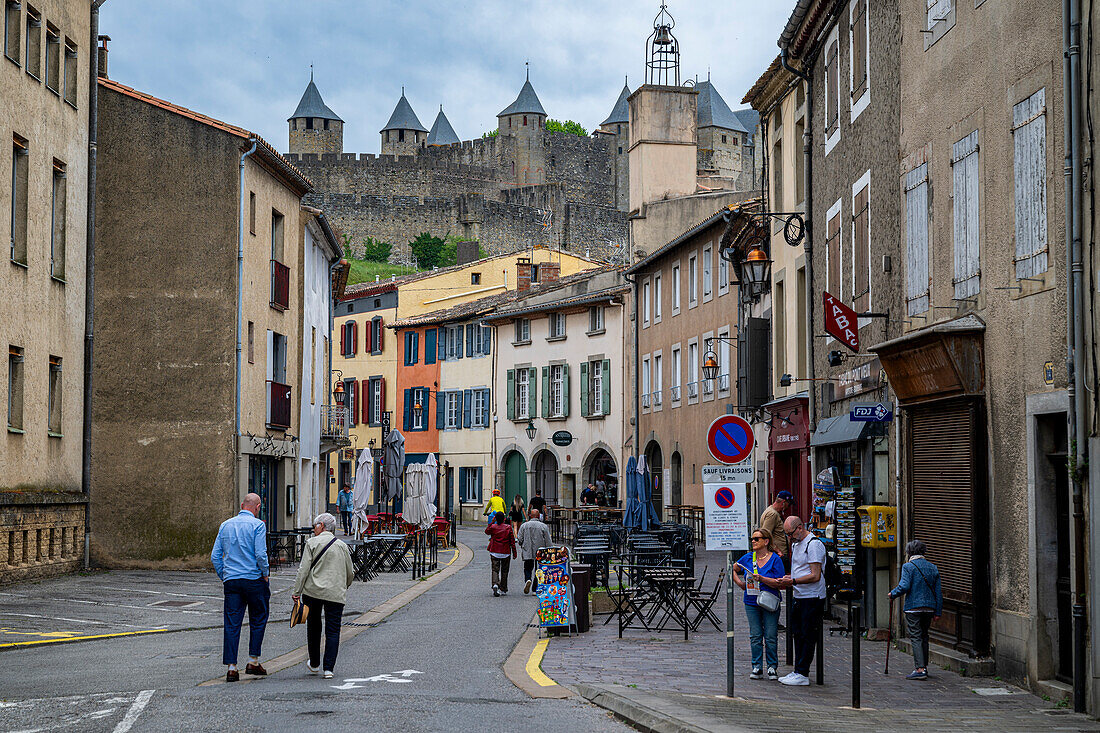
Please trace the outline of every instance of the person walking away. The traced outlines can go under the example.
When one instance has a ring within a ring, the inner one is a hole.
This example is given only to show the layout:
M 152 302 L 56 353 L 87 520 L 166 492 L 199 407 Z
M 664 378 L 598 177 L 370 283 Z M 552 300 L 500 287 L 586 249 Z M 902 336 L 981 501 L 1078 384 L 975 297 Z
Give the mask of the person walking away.
M 211 554 L 211 560 L 218 577 L 223 583 L 223 664 L 227 665 L 226 682 L 239 682 L 239 672 L 237 667 L 240 633 L 246 607 L 249 619 L 249 661 L 245 669 L 246 674 L 262 676 L 268 674 L 260 663 L 261 650 L 268 614 L 270 596 L 268 560 L 266 538 L 266 524 L 258 518 L 262 503 L 259 494 L 247 493 L 238 515 L 221 523 Z
M 537 551 L 544 548 L 554 546 L 548 526 L 542 521 L 539 510 L 532 508 L 529 514 L 529 519 L 520 526 L 518 534 L 518 542 L 522 556 L 525 583 L 524 588 L 524 594 L 537 591 L 537 578 L 534 574 L 535 559 Z
M 915 669 L 905 678 L 911 680 L 927 680 L 929 628 L 934 619 L 939 619 L 942 613 L 943 599 L 940 574 L 937 566 L 925 558 L 926 544 L 919 540 L 913 540 L 906 544 L 907 562 L 902 565 L 899 584 L 888 593 L 891 599 L 905 594 L 904 612 L 908 633 L 911 640 Z
M 494 523 L 496 514 L 505 512 L 506 508 L 499 489 L 494 487 L 491 497 L 487 500 L 482 513 L 487 517 L 487 522 L 490 526 Z
M 772 551 L 780 555 L 787 570 L 790 569 L 788 553 L 789 549 L 789 543 L 787 535 L 784 529 L 784 516 L 794 505 L 794 497 L 788 490 L 779 491 L 774 501 L 765 509 L 760 518 L 759 527 L 768 532 L 772 539 L 771 545 Z
M 826 592 L 826 586 L 823 571 L 826 553 L 822 541 L 806 529 L 800 517 L 792 516 L 785 519 L 784 530 L 791 539 L 791 571 L 782 581 L 785 587 L 793 587 L 792 629 L 795 649 L 795 670 L 780 680 L 783 685 L 809 686 L 808 676 L 820 630 Z
M 770 533 L 763 529 L 757 529 L 752 533 L 750 540 L 752 551 L 742 556 L 733 566 L 733 581 L 744 590 L 744 605 L 748 621 L 752 664 L 750 679 L 763 679 L 765 656 L 767 664 L 767 676 L 769 680 L 777 680 L 778 654 L 777 635 L 782 582 L 785 572 L 782 561 L 778 554 L 772 551 Z M 764 595 L 770 597 L 759 602 Z M 740 577 L 743 570 L 745 577 Z
M 542 494 L 542 488 L 535 488 L 535 496 L 529 501 L 529 509 L 537 510 L 540 514 L 540 516 L 544 517 L 548 516 L 546 510 L 546 501 Z
M 341 517 L 342 527 L 345 535 L 351 536 L 351 532 L 353 509 L 353 495 L 351 487 L 345 484 L 338 494 L 338 510 Z
M 491 524 L 486 528 L 485 533 L 491 537 L 487 548 L 491 558 L 492 573 L 491 577 L 492 587 L 494 597 L 508 593 L 508 577 L 510 566 L 510 560 L 517 556 L 516 540 L 511 526 L 507 521 L 506 515 L 502 511 L 496 513 Z
M 316 674 L 323 669 L 324 679 L 332 678 L 339 647 L 341 623 L 347 590 L 354 578 L 354 570 L 349 547 L 335 537 L 336 519 L 330 513 L 321 513 L 313 521 L 313 537 L 307 541 L 292 589 L 293 598 L 302 600 L 309 610 L 306 622 L 308 659 L 306 664 L 311 674 Z M 325 648 L 323 666 L 320 651 L 322 612 L 324 616 Z
M 521 525 L 525 522 L 526 514 L 523 498 L 517 494 L 514 498 L 508 514 L 514 532 L 517 536 Z

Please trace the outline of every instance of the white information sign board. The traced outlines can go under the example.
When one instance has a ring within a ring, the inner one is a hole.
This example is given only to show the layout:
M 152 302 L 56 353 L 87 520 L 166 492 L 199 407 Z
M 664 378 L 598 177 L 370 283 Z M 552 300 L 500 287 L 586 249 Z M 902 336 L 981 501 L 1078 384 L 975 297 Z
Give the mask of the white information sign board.
M 752 483 L 755 479 L 754 463 L 753 464 L 752 456 L 741 464 L 727 465 L 703 465 L 701 473 L 702 483 Z
M 747 500 L 747 487 L 745 483 L 735 482 L 716 482 L 703 484 L 705 519 L 706 550 L 740 551 L 748 549 L 749 525 L 749 516 Z
M 663 505 L 667 507 L 672 504 L 671 469 L 672 468 L 664 468 L 663 473 L 662 487 L 663 493 Z

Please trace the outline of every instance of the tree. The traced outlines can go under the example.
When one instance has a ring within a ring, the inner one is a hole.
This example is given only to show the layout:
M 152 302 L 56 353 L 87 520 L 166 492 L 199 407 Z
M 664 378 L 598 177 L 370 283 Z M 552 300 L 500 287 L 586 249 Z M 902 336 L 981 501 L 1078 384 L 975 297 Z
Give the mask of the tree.
M 432 236 L 429 232 L 423 232 L 410 242 L 410 249 L 418 267 L 425 270 L 441 266 L 443 262 L 444 239 Z
M 583 126 L 576 122 L 571 120 L 567 120 L 563 122 L 553 119 L 547 119 L 545 126 L 546 130 L 552 132 L 562 132 L 582 136 L 587 136 L 587 132 Z
M 364 247 L 363 260 L 375 262 L 388 262 L 392 247 L 390 243 L 380 241 L 368 236 L 364 240 Z
M 457 235 L 447 234 L 442 250 L 441 261 L 442 266 L 449 266 L 457 264 L 457 245 L 462 242 L 473 241 Z M 478 251 L 478 255 L 479 259 L 487 256 L 487 252 L 479 244 Z
M 499 129 L 495 129 L 488 132 L 483 133 L 482 137 L 483 139 L 488 138 L 496 137 L 499 133 Z

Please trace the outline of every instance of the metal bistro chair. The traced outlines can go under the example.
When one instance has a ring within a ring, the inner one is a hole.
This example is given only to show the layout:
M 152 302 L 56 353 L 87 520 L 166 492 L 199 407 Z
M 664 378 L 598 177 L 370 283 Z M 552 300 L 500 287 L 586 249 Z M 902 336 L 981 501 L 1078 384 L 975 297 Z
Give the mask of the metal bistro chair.
M 694 590 L 689 593 L 688 602 L 698 612 L 694 619 L 690 621 L 691 631 L 697 631 L 704 619 L 709 620 L 717 631 L 722 631 L 720 622 L 712 609 L 722 590 L 725 577 L 725 569 L 720 572 L 717 582 L 710 594 L 703 593 L 699 590 Z M 700 581 L 700 589 L 703 582 Z

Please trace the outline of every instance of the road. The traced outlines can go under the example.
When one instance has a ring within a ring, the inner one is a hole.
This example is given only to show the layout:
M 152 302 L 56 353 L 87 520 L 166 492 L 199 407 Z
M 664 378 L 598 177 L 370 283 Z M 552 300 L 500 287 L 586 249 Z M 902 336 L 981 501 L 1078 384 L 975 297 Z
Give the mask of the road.
M 479 731 L 551 730 L 628 731 L 606 712 L 575 697 L 564 700 L 534 700 L 506 679 L 501 668 L 534 615 L 534 597 L 522 595 L 518 563 L 512 567 L 513 593 L 494 599 L 489 588 L 489 561 L 480 531 L 461 531 L 460 541 L 475 550 L 472 562 L 381 622 L 342 644 L 334 680 L 310 676 L 302 664 L 249 683 L 199 685 L 225 673 L 220 663 L 221 630 L 207 629 L 118 637 L 52 646 L 11 648 L 0 651 L 0 730 L 21 732 L 63 730 L 124 733 L 130 730 L 300 730 L 323 726 L 326 730 Z M 264 654 L 265 660 L 304 644 L 304 631 L 288 629 L 282 621 L 269 628 Z M 218 591 L 217 580 L 210 575 L 210 589 Z

